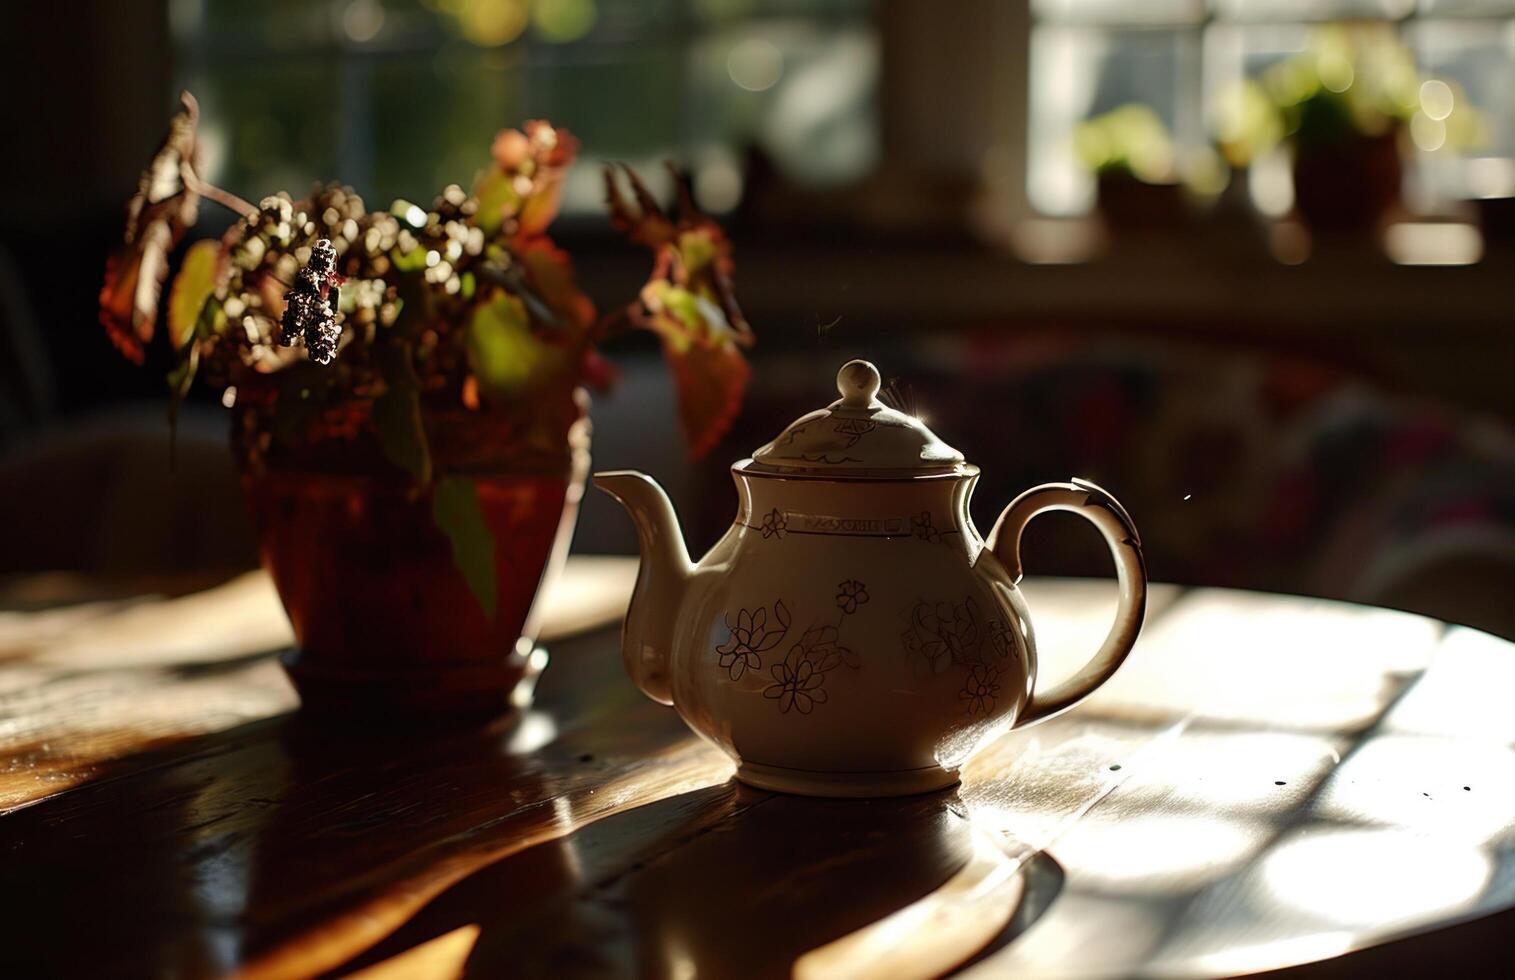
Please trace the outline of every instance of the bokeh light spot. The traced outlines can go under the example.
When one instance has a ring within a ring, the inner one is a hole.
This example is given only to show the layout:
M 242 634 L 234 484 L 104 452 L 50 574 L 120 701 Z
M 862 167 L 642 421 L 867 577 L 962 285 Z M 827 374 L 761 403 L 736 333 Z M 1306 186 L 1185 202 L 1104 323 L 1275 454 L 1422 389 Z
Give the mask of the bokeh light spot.
M 556 43 L 566 43 L 580 39 L 592 30 L 598 18 L 598 11 L 595 0 L 535 0 L 531 12 L 532 22 L 536 33 L 546 40 Z
M 722 158 L 702 165 L 695 171 L 693 187 L 697 203 L 706 212 L 718 214 L 730 212 L 740 202 L 743 191 L 743 176 L 737 164 L 729 159 Z
M 758 92 L 772 88 L 782 76 L 784 64 L 782 52 L 771 42 L 761 38 L 750 38 L 734 45 L 728 55 L 727 62 L 728 75 L 737 86 L 747 91 Z
M 1447 134 L 1446 124 L 1442 120 L 1433 118 L 1423 111 L 1417 111 L 1411 120 L 1410 128 L 1412 138 L 1417 147 L 1424 151 L 1433 152 L 1445 145 Z
M 1421 111 L 1432 120 L 1439 121 L 1446 120 L 1452 113 L 1455 101 L 1452 89 L 1446 82 L 1438 79 L 1424 81 L 1419 90 L 1419 99 Z
M 526 25 L 528 12 L 525 0 L 474 0 L 470 3 L 459 5 L 455 14 L 460 32 L 464 38 L 477 45 L 488 47 L 503 45 L 517 39 Z
M 342 15 L 342 28 L 347 37 L 354 42 L 363 43 L 373 40 L 384 26 L 385 14 L 382 5 L 376 0 L 351 0 L 344 9 Z

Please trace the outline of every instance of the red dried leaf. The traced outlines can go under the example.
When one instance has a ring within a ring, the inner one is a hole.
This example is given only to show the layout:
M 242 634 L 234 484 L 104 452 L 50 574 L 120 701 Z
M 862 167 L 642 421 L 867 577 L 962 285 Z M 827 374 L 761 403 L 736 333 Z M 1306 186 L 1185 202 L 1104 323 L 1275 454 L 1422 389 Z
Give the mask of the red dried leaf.
M 613 225 L 634 241 L 654 249 L 654 269 L 639 298 L 624 313 L 632 324 L 659 334 L 678 389 L 680 416 L 692 455 L 698 457 L 711 449 L 734 421 L 750 372 L 740 349 L 752 343 L 752 334 L 733 295 L 731 244 L 716 223 L 695 209 L 684 174 L 672 170 L 679 193 L 676 219 L 663 211 L 634 172 L 622 165 L 637 203 L 633 206 L 621 195 L 613 169 L 606 167 L 607 202 Z
M 622 195 L 614 167 L 606 166 L 603 171 L 606 194 L 606 202 L 612 226 L 634 242 L 656 250 L 673 240 L 675 233 L 674 224 L 662 209 L 634 171 L 628 165 L 620 164 L 635 197 L 637 206 L 634 210 Z
M 166 139 L 138 180 L 138 190 L 129 203 L 122 247 L 108 259 L 104 282 L 99 296 L 100 320 L 114 343 L 128 359 L 140 364 L 144 357 L 144 346 L 153 336 L 162 284 L 167 272 L 169 254 L 196 219 L 199 198 L 194 170 L 198 148 L 196 133 L 199 106 L 188 91 L 181 93 L 182 108 L 171 121 Z
M 535 292 L 558 316 L 558 320 L 572 325 L 576 330 L 575 336 L 580 336 L 595 320 L 594 302 L 577 287 L 571 257 L 546 238 L 538 238 L 524 245 L 516 257 L 528 272 L 528 281 Z
M 735 421 L 750 375 L 750 366 L 734 344 L 714 345 L 695 343 L 680 348 L 665 336 L 663 348 L 677 387 L 680 422 L 692 457 L 700 458 L 713 449 Z

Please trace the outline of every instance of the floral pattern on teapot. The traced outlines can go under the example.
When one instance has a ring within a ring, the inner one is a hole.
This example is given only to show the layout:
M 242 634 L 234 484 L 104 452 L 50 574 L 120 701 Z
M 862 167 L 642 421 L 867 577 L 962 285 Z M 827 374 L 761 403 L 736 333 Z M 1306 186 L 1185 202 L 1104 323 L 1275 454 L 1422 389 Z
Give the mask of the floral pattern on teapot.
M 908 614 L 909 624 L 901 635 L 904 655 L 921 673 L 942 674 L 956 668 L 964 668 L 965 680 L 959 696 L 969 717 L 991 714 L 999 697 L 1001 676 L 1010 658 L 1018 655 L 1014 630 L 994 618 L 981 623 L 977 602 L 970 596 L 960 603 L 918 601 Z M 846 620 L 871 600 L 864 582 L 850 578 L 836 585 L 835 605 L 839 612 L 836 623 L 822 622 L 807 628 L 782 659 L 766 665 L 772 682 L 761 688 L 763 698 L 779 702 L 780 713 L 808 714 L 828 700 L 826 677 L 840 665 L 860 671 L 863 660 L 854 650 L 841 644 L 840 632 Z M 715 648 L 716 666 L 733 684 L 764 669 L 765 654 L 781 646 L 791 630 L 792 614 L 782 599 L 769 606 L 738 609 L 734 619 L 728 611 L 723 618 L 728 637 Z
M 1005 623 L 992 618 L 980 626 L 980 613 L 976 601 L 970 596 L 960 603 L 919 601 L 910 611 L 909 624 L 901 634 L 902 647 L 908 659 L 922 673 L 941 674 L 956 668 L 966 668 L 965 686 L 960 694 L 970 717 L 992 713 L 999 691 L 998 681 L 1010 659 L 1018 655 L 1014 631 Z
M 840 631 L 848 617 L 853 615 L 870 600 L 865 583 L 855 579 L 838 582 L 834 605 L 839 611 L 836 623 L 818 622 L 805 631 L 783 659 L 768 666 L 772 682 L 761 689 L 763 698 L 779 702 L 780 713 L 787 714 L 792 710 L 807 715 L 829 698 L 824 686 L 827 675 L 841 665 L 859 671 L 863 664 L 857 653 L 841 643 Z M 793 618 L 782 599 L 773 603 L 775 629 L 770 629 L 766 606 L 758 606 L 755 610 L 739 609 L 734 623 L 729 612 L 723 618 L 729 637 L 716 648 L 717 667 L 725 672 L 730 682 L 739 682 L 750 671 L 755 672 L 763 668 L 763 653 L 780 645 L 788 634 Z

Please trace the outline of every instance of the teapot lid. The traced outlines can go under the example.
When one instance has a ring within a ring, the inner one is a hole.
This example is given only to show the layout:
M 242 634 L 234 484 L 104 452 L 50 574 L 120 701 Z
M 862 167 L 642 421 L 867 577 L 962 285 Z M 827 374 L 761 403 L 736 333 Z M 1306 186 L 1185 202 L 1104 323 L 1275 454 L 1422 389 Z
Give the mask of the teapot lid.
M 876 366 L 866 360 L 851 360 L 837 374 L 837 388 L 841 397 L 824 409 L 816 410 L 796 420 L 771 442 L 754 452 L 748 471 L 803 476 L 839 478 L 902 478 L 958 472 L 964 462 L 964 455 L 938 438 L 921 420 L 885 405 L 877 399 L 881 378 Z

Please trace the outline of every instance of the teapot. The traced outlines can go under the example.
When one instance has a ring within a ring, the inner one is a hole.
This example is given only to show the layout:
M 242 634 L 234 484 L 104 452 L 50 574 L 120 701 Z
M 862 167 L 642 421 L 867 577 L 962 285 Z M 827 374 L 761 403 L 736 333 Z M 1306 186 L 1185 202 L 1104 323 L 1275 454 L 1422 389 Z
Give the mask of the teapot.
M 1045 720 L 1077 704 L 1112 676 L 1133 648 L 1145 615 L 1147 576 L 1138 534 L 1125 508 L 1103 489 L 1085 480 L 1038 485 L 1005 507 L 986 540 L 974 528 L 967 505 L 980 471 L 918 419 L 879 402 L 880 374 L 871 362 L 852 360 L 836 376 L 840 399 L 802 417 L 731 470 L 740 501 L 732 526 L 697 564 L 690 560 L 672 504 L 656 482 L 637 471 L 596 472 L 593 483 L 625 505 L 637 527 L 642 563 L 622 632 L 622 657 L 632 680 L 648 697 L 674 707 L 689 727 L 735 760 L 737 780 L 760 788 L 815 796 L 893 796 L 931 791 L 957 783 L 960 769 L 976 750 L 1006 731 Z M 1114 625 L 1090 661 L 1067 681 L 1038 690 L 1034 629 L 1020 590 L 1022 532 L 1031 518 L 1050 510 L 1072 511 L 1100 530 L 1114 558 L 1120 595 Z

